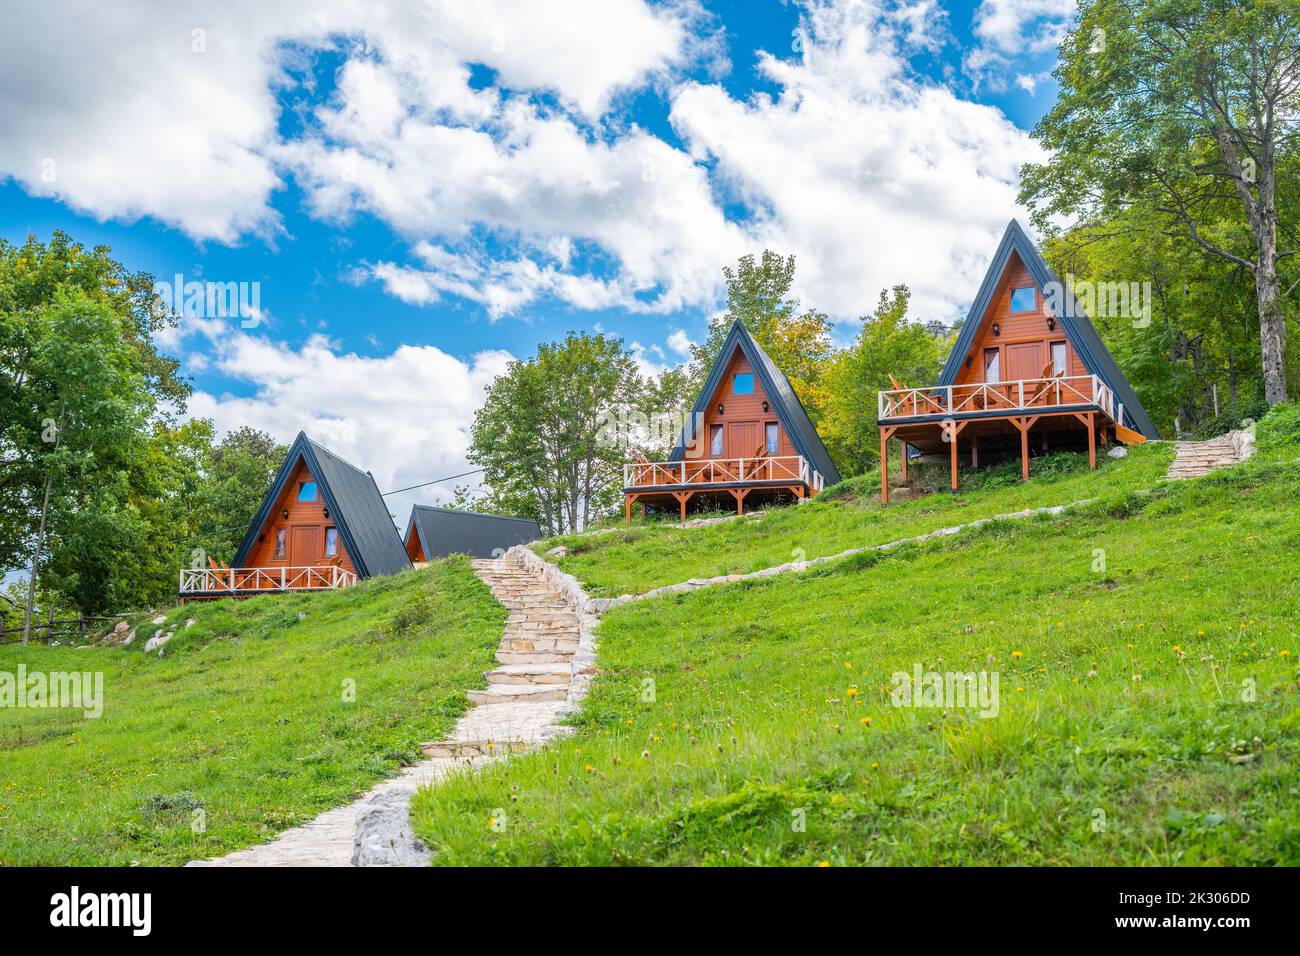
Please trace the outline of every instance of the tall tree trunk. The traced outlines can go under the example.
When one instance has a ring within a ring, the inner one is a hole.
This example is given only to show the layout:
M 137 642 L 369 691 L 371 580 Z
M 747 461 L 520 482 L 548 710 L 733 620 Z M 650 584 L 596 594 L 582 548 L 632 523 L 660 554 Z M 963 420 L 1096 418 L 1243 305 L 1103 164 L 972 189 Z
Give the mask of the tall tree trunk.
M 1259 263 L 1255 273 L 1256 291 L 1260 322 L 1261 352 L 1264 379 L 1265 399 L 1270 406 L 1285 402 L 1287 398 L 1287 386 L 1285 368 L 1285 345 L 1286 327 L 1285 318 L 1279 296 L 1279 279 L 1276 266 L 1277 259 L 1275 226 L 1272 235 L 1260 237 Z
M 24 619 L 24 625 L 22 643 L 27 646 L 30 639 L 37 573 L 43 546 L 49 502 L 51 494 L 53 476 L 51 472 L 47 477 L 44 492 L 44 497 L 38 531 L 29 575 L 28 590 Z

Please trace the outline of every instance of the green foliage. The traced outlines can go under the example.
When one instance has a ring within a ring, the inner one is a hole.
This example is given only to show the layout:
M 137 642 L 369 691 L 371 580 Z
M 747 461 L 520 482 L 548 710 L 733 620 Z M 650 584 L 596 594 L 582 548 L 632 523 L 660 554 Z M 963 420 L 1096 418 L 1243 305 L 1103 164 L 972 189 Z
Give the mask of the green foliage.
M 635 408 L 641 384 L 634 362 L 620 339 L 606 336 L 570 333 L 562 343 L 543 343 L 530 361 L 515 361 L 488 387 L 485 405 L 475 414 L 469 459 L 485 467 L 484 479 L 498 508 L 505 513 L 537 519 L 550 533 L 565 532 L 584 526 L 610 508 L 620 483 L 624 451 L 618 443 L 604 440 L 603 427 L 608 413 Z
M 1062 42 L 1056 76 L 1062 88 L 1056 104 L 1034 130 L 1050 158 L 1022 169 L 1021 200 L 1033 208 L 1035 221 L 1047 232 L 1058 217 L 1106 239 L 1158 235 L 1154 257 L 1138 245 L 1130 269 L 1160 273 L 1162 266 L 1189 253 L 1216 259 L 1221 275 L 1204 279 L 1198 295 L 1204 309 L 1216 295 L 1227 300 L 1229 334 L 1242 306 L 1253 313 L 1263 397 L 1271 404 L 1283 401 L 1296 372 L 1286 370 L 1286 323 L 1295 314 L 1294 271 L 1287 266 L 1296 249 L 1278 246 L 1294 241 L 1300 198 L 1296 174 L 1300 159 L 1294 124 L 1276 119 L 1300 110 L 1300 7 L 1291 0 L 1081 0 L 1078 18 Z M 1215 348 L 1231 362 L 1231 375 L 1242 376 L 1249 350 L 1230 333 L 1231 344 Z M 1167 317 L 1164 331 L 1172 345 L 1186 345 L 1198 333 L 1180 330 Z M 1166 292 L 1172 300 L 1191 279 L 1175 272 Z M 1179 383 L 1177 399 L 1186 400 L 1187 383 Z M 1191 375 L 1204 377 L 1209 370 L 1192 368 Z
M 1257 424 L 1257 446 L 1262 451 L 1272 452 L 1300 445 L 1300 403 L 1287 403 L 1274 406 Z
M 835 356 L 825 377 L 825 410 L 818 430 L 841 474 L 856 475 L 879 464 L 878 391 L 891 388 L 891 375 L 910 388 L 936 382 L 943 357 L 952 345 L 906 317 L 911 292 L 902 284 L 887 292 L 882 290 L 875 312 L 863 318 L 863 326 L 855 343 Z
M 710 321 L 708 337 L 702 345 L 692 347 L 688 392 L 693 397 L 703 386 L 733 323 L 739 319 L 787 378 L 814 423 L 818 422 L 828 397 L 822 386 L 822 379 L 835 353 L 831 340 L 833 325 L 825 314 L 812 309 L 802 311 L 799 300 L 791 296 L 795 270 L 795 258 L 764 250 L 759 260 L 752 255 L 742 256 L 734 269 L 724 265 L 723 273 L 727 291 L 727 311 Z

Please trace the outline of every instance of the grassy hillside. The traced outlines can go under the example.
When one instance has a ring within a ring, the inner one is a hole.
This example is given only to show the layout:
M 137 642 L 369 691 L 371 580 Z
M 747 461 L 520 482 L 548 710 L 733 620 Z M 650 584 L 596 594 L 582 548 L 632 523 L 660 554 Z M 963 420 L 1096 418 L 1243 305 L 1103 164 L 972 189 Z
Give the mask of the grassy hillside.
M 177 864 L 255 844 L 347 800 L 419 756 L 419 743 L 443 736 L 467 705 L 465 689 L 482 685 L 506 615 L 462 559 L 452 559 L 418 572 L 367 582 L 344 592 L 219 602 L 173 609 L 164 628 L 181 626 L 161 657 L 141 651 L 156 626 L 146 622 L 130 648 L 0 647 L 0 671 L 102 671 L 105 711 L 100 719 L 86 719 L 80 711 L 3 708 L 0 720 L 0 864 Z M 191 832 L 196 807 L 206 815 L 206 833 Z M 355 681 L 355 701 L 345 700 L 345 681 Z
M 592 596 L 608 597 L 640 592 L 689 578 L 748 572 L 794 560 L 819 557 L 852 548 L 887 542 L 959 524 L 981 517 L 1153 487 L 1160 483 L 1172 457 L 1172 446 L 1165 444 L 1135 446 L 1125 459 L 1102 458 L 1096 471 L 1090 470 L 1084 455 L 1060 454 L 1034 461 L 1034 481 L 1021 483 L 1019 461 L 962 475 L 963 487 L 956 495 L 946 491 L 914 500 L 880 505 L 878 472 L 831 488 L 814 500 L 800 506 L 771 509 L 760 517 L 683 530 L 670 521 L 645 522 L 606 534 L 555 538 L 536 546 L 539 554 L 562 544 L 570 551 L 558 564 L 584 582 Z
M 832 562 L 820 570 L 631 604 L 601 621 L 600 672 L 573 739 L 420 795 L 414 806 L 415 827 L 443 864 L 1300 864 L 1300 701 L 1296 620 L 1300 620 L 1300 413 L 1292 408 L 1261 427 L 1262 452 L 1248 465 L 1149 494 L 1108 494 L 1105 502 L 1068 517 L 996 523 L 950 539 Z M 926 670 L 993 671 L 999 675 L 999 714 L 983 720 L 973 710 L 895 707 L 890 679 L 920 664 Z M 985 498 L 990 509 L 1085 496 L 1073 477 Z M 629 551 L 653 561 L 655 533 L 600 547 L 609 564 L 633 569 Z M 920 506 L 885 524 L 868 508 L 861 525 L 880 541 L 918 526 Z M 810 505 L 788 511 L 787 541 L 802 541 L 797 521 L 835 526 L 834 512 Z M 740 549 L 773 526 L 765 519 L 706 534 Z M 1132 462 L 1150 478 L 1164 470 L 1153 452 Z M 675 538 L 682 555 L 705 564 L 704 551 Z M 606 588 L 629 589 L 633 577 L 610 572 Z M 951 524 L 952 511 L 928 516 Z M 639 582 L 662 581 L 659 568 Z M 692 564 L 675 577 L 707 570 Z

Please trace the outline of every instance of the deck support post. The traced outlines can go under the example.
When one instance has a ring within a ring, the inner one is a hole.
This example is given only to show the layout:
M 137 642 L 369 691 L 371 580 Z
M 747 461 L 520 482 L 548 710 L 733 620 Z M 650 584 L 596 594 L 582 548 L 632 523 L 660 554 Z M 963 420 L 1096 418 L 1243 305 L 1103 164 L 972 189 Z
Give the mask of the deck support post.
M 951 490 L 956 492 L 959 486 L 958 475 L 958 436 L 968 423 L 967 421 L 957 422 L 949 422 L 945 432 L 950 443 Z
M 888 504 L 889 500 L 888 471 L 888 440 L 896 431 L 896 427 L 884 427 L 880 428 L 881 448 L 880 460 L 881 474 L 881 504 Z
M 950 452 L 951 478 L 951 490 L 955 492 L 958 490 L 958 434 L 955 428 L 951 431 Z
M 637 496 L 633 494 L 625 494 L 625 524 L 630 525 L 632 513 L 632 507 L 635 502 Z
M 1028 481 L 1030 472 L 1029 463 L 1029 443 L 1028 434 L 1030 429 L 1040 416 L 1024 416 L 1022 417 L 1011 417 L 1011 422 L 1020 431 L 1022 466 L 1022 480 Z
M 906 441 L 900 441 L 902 453 L 901 458 L 901 479 L 905 484 L 908 480 L 908 445 Z
M 978 435 L 973 435 L 971 441 L 971 468 L 978 468 Z
M 1097 466 L 1097 425 L 1095 411 L 1085 413 L 1074 413 L 1074 417 L 1085 427 L 1088 433 L 1088 443 L 1090 468 L 1095 470 Z M 1105 425 L 1101 425 L 1101 431 L 1104 439 Z

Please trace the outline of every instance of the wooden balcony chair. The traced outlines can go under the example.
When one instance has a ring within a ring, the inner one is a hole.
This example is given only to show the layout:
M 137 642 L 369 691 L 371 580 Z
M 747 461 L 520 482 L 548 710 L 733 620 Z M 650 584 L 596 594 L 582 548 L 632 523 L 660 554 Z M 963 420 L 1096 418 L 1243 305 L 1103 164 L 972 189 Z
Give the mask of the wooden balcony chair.
M 1053 364 L 1050 358 L 1042 369 L 1039 378 L 1044 380 L 1035 388 L 1033 392 L 1025 397 L 1025 407 L 1035 405 L 1041 397 L 1052 389 L 1055 383 L 1055 379 L 1064 377 L 1064 371 L 1058 375 L 1052 375 Z

